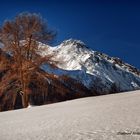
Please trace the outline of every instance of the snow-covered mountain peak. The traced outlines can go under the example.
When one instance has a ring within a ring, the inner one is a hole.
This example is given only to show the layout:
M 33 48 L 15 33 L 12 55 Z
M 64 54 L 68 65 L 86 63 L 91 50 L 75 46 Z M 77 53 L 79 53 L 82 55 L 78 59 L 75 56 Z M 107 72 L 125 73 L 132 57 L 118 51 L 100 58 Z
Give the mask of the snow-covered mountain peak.
M 59 45 L 59 48 L 64 49 L 76 49 L 74 50 L 79 49 L 77 50 L 82 49 L 87 49 L 88 48 L 85 43 L 80 40 L 73 39 L 69 39 L 64 41 Z
M 86 44 L 80 40 L 72 39 L 67 39 L 69 40 L 64 40 L 61 44 L 61 46 L 72 45 L 78 45 L 82 47 L 86 47 Z
M 54 54 L 54 58 L 53 59 L 57 61 L 57 65 L 59 69 L 60 70 L 49 70 L 56 74 L 60 74 L 69 76 L 83 83 L 86 87 L 95 89 L 99 91 L 100 92 L 109 93 L 109 91 L 113 92 L 120 91 L 126 91 L 140 88 L 140 74 L 139 70 L 132 66 L 128 64 L 123 62 L 120 58 L 111 57 L 103 53 L 102 53 L 89 49 L 82 41 L 70 39 L 63 42 L 59 45 L 55 47 L 49 47 L 45 53 Z M 111 90 L 113 89 L 114 91 Z
M 54 54 L 54 58 L 56 61 L 60 61 L 58 63 L 58 67 L 62 69 L 69 70 L 82 70 L 82 69 L 84 66 L 85 61 L 89 58 L 91 53 L 95 53 L 89 49 L 83 42 L 79 40 L 70 39 L 68 40 L 63 41 L 60 45 L 53 47 L 49 47 L 48 45 L 46 52 L 43 52 L 43 56 L 45 53 L 45 55 L 50 54 Z

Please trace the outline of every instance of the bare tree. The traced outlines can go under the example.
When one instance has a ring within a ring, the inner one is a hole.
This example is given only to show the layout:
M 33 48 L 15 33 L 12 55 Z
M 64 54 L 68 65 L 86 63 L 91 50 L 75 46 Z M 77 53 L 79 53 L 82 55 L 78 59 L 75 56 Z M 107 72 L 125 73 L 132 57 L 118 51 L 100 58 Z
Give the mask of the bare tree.
M 44 62 L 49 62 L 52 56 L 44 57 L 43 57 L 39 54 L 41 53 L 43 48 L 39 47 L 39 42 L 47 42 L 51 41 L 54 37 L 55 36 L 54 32 L 49 30 L 47 22 L 44 21 L 39 15 L 35 14 L 25 13 L 23 13 L 18 15 L 12 20 L 6 21 L 0 29 L 0 37 L 1 41 L 4 45 L 3 50 L 7 52 L 8 54 L 12 56 L 13 60 L 13 62 L 11 68 L 13 71 L 17 73 L 17 75 L 20 85 L 22 95 L 22 101 L 23 107 L 27 107 L 28 105 L 28 87 L 32 73 L 36 71 Z

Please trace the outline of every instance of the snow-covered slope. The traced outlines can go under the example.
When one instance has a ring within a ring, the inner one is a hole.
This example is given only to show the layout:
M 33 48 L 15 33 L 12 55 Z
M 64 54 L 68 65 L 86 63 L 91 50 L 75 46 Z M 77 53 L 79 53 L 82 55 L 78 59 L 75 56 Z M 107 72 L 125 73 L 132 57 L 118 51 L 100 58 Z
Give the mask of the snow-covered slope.
M 82 42 L 78 40 L 74 40 L 70 39 L 63 42 L 59 45 L 55 47 L 51 47 L 49 46 L 47 50 L 42 53 L 42 55 L 53 54 L 55 54 L 53 60 L 58 61 L 57 65 L 60 69 L 53 69 L 47 65 L 43 68 L 50 72 L 58 75 L 67 75 L 81 82 L 87 87 L 90 89 L 94 89 L 102 94 L 113 92 L 127 91 L 132 90 L 139 89 L 140 87 L 140 72 L 134 67 L 124 62 L 118 58 L 109 57 L 108 55 L 98 52 L 94 51 L 90 49 Z M 40 45 L 43 46 L 45 45 Z
M 3 140 L 139 140 L 140 138 L 140 102 L 139 104 L 140 98 L 140 91 L 135 91 L 131 92 L 118 94 L 114 94 L 102 96 L 91 97 L 73 100 L 74 101 L 69 101 L 48 105 L 43 106 L 24 109 L 13 111 L 4 112 L 0 113 L 0 139 Z

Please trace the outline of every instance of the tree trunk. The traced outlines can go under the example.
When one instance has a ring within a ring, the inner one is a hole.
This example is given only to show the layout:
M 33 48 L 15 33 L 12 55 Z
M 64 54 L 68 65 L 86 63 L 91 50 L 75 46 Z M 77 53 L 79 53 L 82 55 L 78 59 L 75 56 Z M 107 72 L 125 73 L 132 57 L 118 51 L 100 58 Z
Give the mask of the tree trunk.
M 22 104 L 24 108 L 27 108 L 28 106 L 29 100 L 28 95 L 25 91 L 22 96 Z

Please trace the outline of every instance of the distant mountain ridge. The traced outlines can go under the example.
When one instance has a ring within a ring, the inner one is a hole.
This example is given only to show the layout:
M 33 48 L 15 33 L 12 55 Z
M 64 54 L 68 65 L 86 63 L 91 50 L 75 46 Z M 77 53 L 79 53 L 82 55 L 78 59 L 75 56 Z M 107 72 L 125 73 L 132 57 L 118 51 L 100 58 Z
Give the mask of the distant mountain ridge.
M 111 57 L 103 53 L 91 50 L 90 48 L 86 46 L 86 44 L 79 40 L 76 40 L 70 39 L 65 41 L 64 41 L 59 45 L 55 47 L 48 46 L 48 47 L 45 53 L 45 50 L 42 55 L 53 54 L 55 54 L 53 59 L 59 62 L 57 63 L 58 69 L 54 69 L 48 66 L 44 66 L 44 69 L 49 72 L 58 75 L 66 75 L 71 77 L 85 85 L 88 89 L 92 89 L 97 91 L 98 93 L 103 94 L 107 94 L 112 92 L 112 87 L 114 91 L 115 92 L 119 92 L 133 90 L 140 89 L 140 71 L 136 68 L 124 62 L 120 59 L 119 58 Z
M 128 64 L 123 62 L 121 59 L 108 56 L 108 55 L 92 50 L 85 45 L 82 41 L 70 39 L 62 42 L 61 44 L 55 47 L 52 47 L 45 44 L 39 43 L 39 47 L 42 47 L 43 52 L 40 52 L 42 56 L 50 54 L 54 56 L 53 59 L 57 62 L 55 67 L 50 66 L 52 65 L 46 64 L 42 65 L 42 67 L 36 71 L 32 73 L 30 84 L 28 85 L 29 97 L 29 105 L 40 105 L 52 103 L 74 99 L 83 97 L 101 95 L 121 92 L 140 89 L 140 71 L 134 67 Z M 23 108 L 22 103 L 22 99 L 21 95 L 17 91 L 18 86 L 20 82 L 16 79 L 18 75 L 15 72 L 11 73 L 8 67 L 5 67 L 5 62 L 4 64 L 3 57 L 7 62 L 11 63 L 12 56 L 8 55 L 0 49 L 0 107 L 0 111 L 3 111 L 16 109 Z

